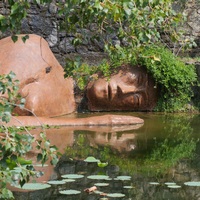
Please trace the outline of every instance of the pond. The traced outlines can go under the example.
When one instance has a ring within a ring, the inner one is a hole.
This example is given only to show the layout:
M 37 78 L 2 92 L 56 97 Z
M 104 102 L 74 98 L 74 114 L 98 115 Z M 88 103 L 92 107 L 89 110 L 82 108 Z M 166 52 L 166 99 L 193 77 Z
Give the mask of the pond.
M 130 200 L 134 199 L 143 200 L 174 200 L 200 199 L 200 145 L 199 141 L 200 135 L 200 115 L 186 114 L 137 113 L 120 113 L 141 117 L 145 121 L 144 125 L 117 127 L 71 127 L 53 128 L 47 130 L 47 136 L 53 144 L 57 145 L 62 155 L 59 162 L 55 168 L 50 165 L 42 167 L 37 165 L 35 170 L 40 170 L 44 172 L 43 176 L 33 181 L 45 183 L 52 186 L 42 190 L 33 191 L 28 189 L 24 192 L 20 189 L 13 189 L 16 199 L 38 200 L 45 199 L 56 199 L 97 200 L 117 199 Z M 33 160 L 36 152 L 31 153 L 28 157 Z M 82 117 L 87 116 L 87 114 L 80 114 L 74 117 Z M 36 136 L 38 130 L 34 130 Z

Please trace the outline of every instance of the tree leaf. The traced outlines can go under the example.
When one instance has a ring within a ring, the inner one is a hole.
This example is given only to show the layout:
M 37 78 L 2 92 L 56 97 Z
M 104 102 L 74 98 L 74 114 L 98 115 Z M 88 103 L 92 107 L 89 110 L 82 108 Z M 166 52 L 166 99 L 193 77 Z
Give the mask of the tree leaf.
M 18 40 L 18 36 L 14 35 L 11 37 L 14 43 Z

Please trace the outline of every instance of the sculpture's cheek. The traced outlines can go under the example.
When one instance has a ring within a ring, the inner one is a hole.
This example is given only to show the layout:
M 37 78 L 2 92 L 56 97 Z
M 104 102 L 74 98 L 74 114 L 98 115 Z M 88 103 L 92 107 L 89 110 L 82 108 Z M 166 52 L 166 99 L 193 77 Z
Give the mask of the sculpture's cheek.
M 73 92 L 73 85 L 71 82 L 71 80 L 65 79 L 58 73 L 60 72 L 55 72 L 51 73 L 40 73 L 35 80 L 35 81 L 26 85 L 21 89 L 22 93 L 22 94 L 26 100 L 25 107 L 25 109 L 27 109 L 31 112 L 28 114 L 33 113 L 38 116 L 47 116 L 51 117 L 56 116 L 63 115 L 71 113 L 75 111 L 75 102 Z M 20 111 L 21 116 L 23 111 Z M 17 111 L 17 114 L 19 114 L 19 111 Z

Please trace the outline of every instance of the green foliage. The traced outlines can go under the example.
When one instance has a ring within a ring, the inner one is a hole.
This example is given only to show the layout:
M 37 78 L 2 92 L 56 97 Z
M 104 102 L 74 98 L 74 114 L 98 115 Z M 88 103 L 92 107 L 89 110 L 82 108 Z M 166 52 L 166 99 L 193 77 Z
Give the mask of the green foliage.
M 2 121 L 8 122 L 10 119 L 12 110 L 14 107 L 16 102 L 19 101 L 18 106 L 23 107 L 24 105 L 25 99 L 21 98 L 20 97 L 18 93 L 19 85 L 18 87 L 19 81 L 13 79 L 15 78 L 15 74 L 12 72 L 8 73 L 10 74 L 2 75 L 0 77 L 0 119 L 2 119 Z
M 195 156 L 194 152 L 195 152 L 197 142 L 199 142 L 191 138 L 190 133 L 191 129 L 189 126 L 185 126 L 177 132 L 177 136 L 174 140 L 167 138 L 162 142 L 163 143 L 155 141 L 155 147 L 151 153 L 146 157 L 144 164 L 150 166 L 147 168 L 143 170 L 149 172 L 151 168 L 152 170 L 152 166 L 157 166 L 155 167 L 157 168 L 153 167 L 154 172 L 159 173 L 167 172 L 166 171 L 169 167 L 174 166 L 182 159 L 186 159 L 191 158 Z
M 160 97 L 156 111 L 166 111 L 170 112 L 179 111 L 183 111 L 187 109 L 185 106 L 191 100 L 192 94 L 191 86 L 197 83 L 197 76 L 195 68 L 193 65 L 186 65 L 177 57 L 173 54 L 167 49 L 163 47 L 157 46 L 147 46 L 142 50 L 142 54 L 140 55 L 138 60 L 138 64 L 145 66 L 150 73 L 151 73 L 161 90 Z
M 76 27 L 87 28 L 95 22 L 97 26 L 96 30 L 96 34 L 102 35 L 104 34 L 113 33 L 121 39 L 121 41 L 124 40 L 129 43 L 129 45 L 137 46 L 145 43 L 154 42 L 160 40 L 160 33 L 165 32 L 169 34 L 172 39 L 177 39 L 179 35 L 174 29 L 177 25 L 182 19 L 183 15 L 179 13 L 175 13 L 172 9 L 173 0 L 154 0 L 150 1 L 138 0 L 131 0 L 127 1 L 121 0 L 102 0 L 104 1 L 96 0 L 92 1 L 86 0 L 78 1 L 76 0 L 72 1 L 66 1 L 65 4 L 61 3 L 59 5 L 59 14 L 65 18 L 62 22 L 62 27 L 66 28 L 72 31 L 76 31 Z M 109 37 L 104 41 L 110 43 Z
M 58 9 L 58 13 L 62 19 L 60 27 L 66 30 L 77 32 L 77 27 L 82 28 L 87 28 L 95 23 L 97 27 L 95 33 L 101 36 L 104 33 L 114 33 L 121 39 L 125 39 L 135 46 L 142 43 L 152 42 L 152 37 L 157 42 L 160 38 L 160 33 L 165 32 L 170 34 L 172 38 L 177 39 L 179 35 L 174 29 L 183 17 L 183 15 L 172 10 L 172 6 L 173 0 L 150 0 L 152 1 L 144 0 L 131 0 L 127 1 L 121 0 L 92 0 L 94 1 L 86 0 L 67 0 L 65 1 L 57 2 Z M 26 18 L 28 10 L 30 7 L 30 0 L 19 0 L 21 1 L 8 0 L 6 9 L 11 12 L 7 15 L 0 15 L 1 31 L 11 30 L 14 34 L 20 30 L 22 19 Z M 33 0 L 32 4 L 48 4 L 54 1 L 51 0 Z M 109 38 L 104 40 L 109 42 Z
M 26 156 L 29 152 L 33 151 L 33 146 L 37 145 L 36 148 L 42 153 L 38 153 L 37 157 L 37 161 L 43 164 L 51 157 L 51 163 L 55 165 L 58 160 L 57 148 L 55 146 L 51 146 L 44 133 L 41 133 L 39 139 L 35 139 L 35 137 L 28 131 L 25 129 L 24 131 L 27 133 L 18 133 L 18 128 L 12 128 L 6 129 L 4 126 L 4 136 L 1 136 L 0 149 L 1 147 L 0 158 L 0 196 L 4 199 L 8 199 L 12 198 L 12 193 L 6 188 L 7 184 L 11 184 L 13 187 L 18 185 L 23 186 L 27 181 L 29 183 L 30 177 L 37 178 L 44 174 L 35 170 L 33 164 L 31 160 L 27 160 Z
M 66 60 L 66 64 L 64 68 L 65 73 L 65 77 L 73 77 L 76 81 L 77 86 L 82 90 L 86 88 L 85 87 L 90 80 L 99 78 L 97 74 L 100 73 L 106 77 L 109 77 L 111 74 L 111 66 L 109 62 L 105 60 L 103 60 L 101 64 L 92 66 L 87 64 L 88 63 L 83 63 L 79 57 L 78 57 L 74 60 L 76 61 L 68 59 Z
M 12 32 L 10 33 L 16 34 L 20 32 L 21 25 L 22 19 L 26 18 L 27 14 L 27 10 L 28 10 L 30 6 L 29 1 L 25 0 L 16 1 L 12 0 L 8 0 L 6 6 L 7 4 L 6 8 L 9 13 L 8 15 L 0 15 L 0 31 L 4 32 L 8 30 Z
M 43 164 L 51 157 L 51 163 L 55 165 L 58 160 L 57 148 L 55 146 L 51 146 L 50 141 L 46 137 L 45 133 L 40 133 L 40 138 L 36 139 L 31 133 L 28 128 L 24 127 L 17 128 L 11 127 L 5 127 L 7 126 L 2 124 L 9 122 L 12 116 L 11 115 L 12 111 L 15 106 L 19 106 L 23 108 L 25 101 L 18 94 L 18 81 L 14 80 L 15 74 L 12 72 L 7 75 L 0 75 L 0 123 L 1 121 L 0 130 L 1 134 L 0 135 L 0 174 L 0 199 L 12 199 L 13 197 L 12 192 L 7 188 L 7 184 L 24 186 L 23 185 L 30 180 L 30 177 L 38 177 L 42 175 L 42 173 L 35 171 L 32 161 L 26 158 L 27 153 L 32 152 L 35 145 L 40 152 L 37 157 L 39 161 Z M 17 102 L 21 102 L 18 105 Z

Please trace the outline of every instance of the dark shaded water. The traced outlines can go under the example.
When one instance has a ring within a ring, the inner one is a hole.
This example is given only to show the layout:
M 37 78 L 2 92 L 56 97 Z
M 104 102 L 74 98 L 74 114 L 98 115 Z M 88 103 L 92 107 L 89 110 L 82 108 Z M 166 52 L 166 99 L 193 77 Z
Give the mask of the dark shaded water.
M 84 177 L 73 182 L 62 185 L 54 185 L 49 189 L 33 192 L 19 193 L 15 193 L 16 199 L 56 199 L 60 200 L 65 199 L 88 200 L 107 199 L 119 199 L 130 200 L 134 199 L 143 200 L 166 200 L 181 199 L 185 200 L 192 199 L 200 199 L 200 187 L 192 186 L 187 186 L 183 183 L 190 181 L 200 181 L 200 145 L 199 141 L 200 135 L 200 115 L 181 114 L 171 114 L 141 113 L 134 113 L 134 116 L 142 117 L 145 121 L 144 126 L 110 127 L 78 127 L 80 128 L 65 127 L 58 129 L 47 130 L 47 135 L 52 142 L 58 146 L 63 155 L 55 169 L 51 167 L 41 168 L 46 174 L 37 181 L 61 180 L 63 174 L 80 174 Z M 103 193 L 84 193 L 84 189 L 92 187 L 96 183 L 108 183 L 108 186 L 97 186 L 98 191 Z M 88 156 L 92 156 L 104 163 L 108 163 L 107 167 L 100 167 L 95 163 L 89 163 L 84 161 Z M 75 195 L 61 195 L 58 191 L 70 189 L 77 190 L 82 193 Z M 109 176 L 110 180 L 96 180 L 87 178 L 91 175 L 104 175 Z M 169 188 L 166 182 L 175 183 L 181 188 Z M 105 194 L 117 194 L 124 194 L 124 197 L 110 197 Z M 128 176 L 129 180 L 120 180 L 115 178 L 123 175 Z M 151 184 L 156 181 L 157 185 Z M 35 157 L 33 153 L 30 157 Z M 83 114 L 80 116 L 88 116 Z

